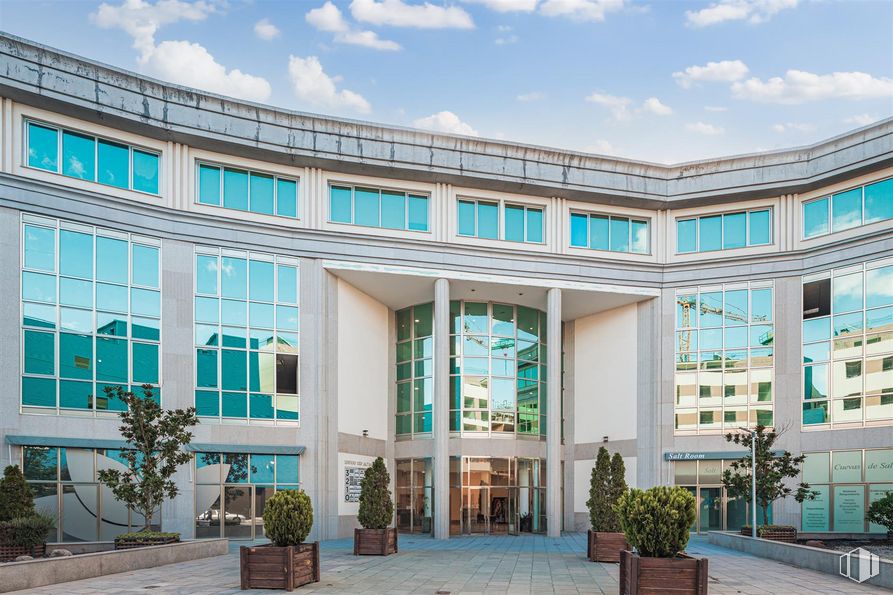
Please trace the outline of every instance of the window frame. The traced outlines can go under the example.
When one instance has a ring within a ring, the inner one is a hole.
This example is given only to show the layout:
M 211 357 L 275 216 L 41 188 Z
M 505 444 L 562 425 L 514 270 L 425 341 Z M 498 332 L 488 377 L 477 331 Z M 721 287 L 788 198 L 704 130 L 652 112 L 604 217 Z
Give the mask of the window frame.
M 455 233 L 456 237 L 461 238 L 500 242 L 510 242 L 517 245 L 546 246 L 547 242 L 547 205 L 529 203 L 519 200 L 497 198 L 478 196 L 470 196 L 462 194 L 456 196 L 455 205 L 456 224 Z M 497 238 L 482 237 L 479 234 L 479 203 L 496 205 L 497 211 Z M 523 240 L 510 239 L 506 238 L 506 211 L 509 207 L 523 210 Z M 473 204 L 475 217 L 473 234 L 460 233 L 459 216 L 460 203 Z M 540 213 L 542 224 L 540 232 L 542 240 L 537 241 L 530 240 L 529 215 L 531 211 Z
M 136 193 L 157 198 L 163 198 L 164 177 L 163 173 L 164 155 L 163 150 L 135 144 L 108 136 L 72 127 L 57 124 L 44 120 L 25 115 L 22 119 L 23 126 L 22 139 L 22 167 L 35 171 L 58 175 L 66 178 L 99 185 L 104 187 Z M 92 138 L 93 142 L 94 171 L 92 179 L 77 178 L 63 173 L 63 137 L 65 131 L 75 134 Z M 127 187 L 116 186 L 99 181 L 99 141 L 104 141 L 111 144 L 128 147 L 128 182 Z M 29 157 L 30 137 L 30 128 L 31 124 L 54 130 L 56 134 L 56 170 L 31 166 Z M 158 160 L 158 193 L 153 193 L 134 188 L 134 151 L 156 156 Z
M 893 221 L 893 217 L 871 221 L 866 221 L 866 207 L 865 203 L 866 187 L 892 180 L 889 176 L 854 186 L 843 188 L 834 192 L 824 193 L 818 196 L 800 201 L 800 241 L 807 241 L 849 231 L 873 224 Z M 856 225 L 838 230 L 834 230 L 833 208 L 835 196 L 842 195 L 857 189 L 860 191 L 860 222 Z M 805 225 L 805 212 L 806 206 L 820 201 L 827 199 L 826 219 L 828 231 L 807 236 Z
M 261 169 L 204 158 L 196 156 L 193 166 L 194 183 L 192 204 L 239 213 L 246 213 L 259 216 L 281 218 L 286 220 L 301 221 L 301 192 L 302 180 L 300 175 L 281 174 L 273 171 Z M 246 172 L 247 178 L 247 209 L 240 209 L 224 206 L 225 174 L 226 169 Z M 251 210 L 251 174 L 272 178 L 273 192 L 273 213 L 264 213 Z M 200 201 L 201 193 L 201 170 L 202 166 L 216 169 L 219 175 L 218 190 L 219 201 L 217 205 Z M 279 180 L 295 183 L 295 216 L 279 214 Z
M 408 232 L 424 234 L 431 234 L 432 192 L 411 190 L 387 186 L 381 186 L 374 184 L 365 184 L 357 182 L 342 182 L 335 180 L 328 180 L 326 187 L 325 207 L 326 213 L 326 225 L 342 225 L 395 232 Z M 356 192 L 357 188 L 365 190 L 373 190 L 378 192 L 378 217 L 379 225 L 369 225 L 361 223 L 356 223 Z M 382 193 L 398 193 L 404 195 L 404 228 L 385 227 L 381 224 L 382 218 Z M 350 190 L 350 221 L 338 221 L 333 219 L 332 198 L 332 188 L 338 188 L 344 190 Z M 425 229 L 411 229 L 410 224 L 410 201 L 411 197 L 423 198 L 427 201 Z
M 773 225 L 774 221 L 774 208 L 770 205 L 746 209 L 716 213 L 707 213 L 674 218 L 675 225 L 674 229 L 675 247 L 674 254 L 678 256 L 683 255 L 724 252 L 725 251 L 770 246 L 774 245 L 775 241 Z M 744 246 L 725 248 L 726 217 L 740 214 L 745 215 Z M 720 217 L 720 247 L 715 249 L 701 250 L 701 220 L 705 218 L 716 217 Z M 759 213 L 768 211 L 769 217 L 768 227 L 769 237 L 768 242 L 755 244 L 751 242 L 751 217 L 753 213 Z M 679 251 L 679 224 L 693 221 L 695 222 L 695 249 L 691 251 Z
M 626 254 L 634 256 L 653 256 L 652 217 L 603 212 L 587 211 L 573 208 L 568 211 L 567 223 L 568 247 L 572 249 L 592 250 L 598 252 L 604 252 L 614 254 Z M 615 219 L 625 219 L 628 223 L 627 245 L 630 249 L 623 251 L 611 250 L 611 222 Z M 607 240 L 608 249 L 592 248 L 591 225 L 592 216 L 605 218 L 607 222 L 608 235 Z M 572 244 L 571 230 L 573 215 L 586 216 L 586 246 Z M 647 231 L 647 245 L 645 252 L 633 251 L 633 223 L 644 223 Z

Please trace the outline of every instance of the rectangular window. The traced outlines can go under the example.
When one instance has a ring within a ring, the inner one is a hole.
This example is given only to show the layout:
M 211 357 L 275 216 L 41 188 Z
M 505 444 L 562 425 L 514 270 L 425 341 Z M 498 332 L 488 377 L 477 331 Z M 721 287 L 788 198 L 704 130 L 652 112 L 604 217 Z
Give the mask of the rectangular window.
M 713 251 L 742 248 L 752 246 L 771 244 L 771 209 L 760 210 L 720 214 L 688 219 L 678 219 L 676 223 L 676 234 L 677 254 Z
M 296 218 L 298 210 L 297 198 L 298 188 L 298 180 L 270 174 L 199 162 L 197 166 L 196 181 L 196 203 L 219 206 L 230 209 L 283 217 Z M 152 181 L 146 178 L 142 183 L 152 185 Z
M 27 166 L 65 175 L 66 176 L 124 189 L 129 189 L 155 195 L 159 195 L 160 154 L 115 141 L 79 132 L 26 121 Z
M 817 199 L 802 203 L 803 239 L 808 239 L 857 227 L 893 218 L 893 178 L 891 178 Z
M 457 226 L 459 235 L 490 239 L 501 239 L 514 242 L 543 243 L 544 233 L 544 217 L 542 208 L 515 204 L 509 204 L 490 201 L 462 199 L 457 203 Z M 503 223 L 500 237 L 500 210 L 501 208 Z
M 21 374 L 22 384 L 21 403 L 24 411 L 79 410 L 92 412 L 120 410 L 123 405 L 105 394 L 104 387 L 119 385 L 136 393 L 145 382 L 153 387 L 153 396 L 158 400 L 161 394 L 160 353 L 160 242 L 107 230 L 23 215 L 22 331 L 25 353 Z
M 429 228 L 428 215 L 428 196 L 375 188 L 333 185 L 329 186 L 329 222 L 342 223 L 369 227 L 427 232 Z
M 299 286 L 298 262 L 294 259 L 257 253 L 239 253 L 199 247 L 195 256 L 196 294 L 194 298 L 195 316 L 195 405 L 199 416 L 220 421 L 224 419 L 294 425 L 299 417 Z
M 650 249 L 650 229 L 648 221 L 625 217 L 594 214 L 576 213 L 572 212 L 570 216 L 571 235 L 570 242 L 571 247 L 582 247 L 597 250 L 641 254 L 648 254 Z

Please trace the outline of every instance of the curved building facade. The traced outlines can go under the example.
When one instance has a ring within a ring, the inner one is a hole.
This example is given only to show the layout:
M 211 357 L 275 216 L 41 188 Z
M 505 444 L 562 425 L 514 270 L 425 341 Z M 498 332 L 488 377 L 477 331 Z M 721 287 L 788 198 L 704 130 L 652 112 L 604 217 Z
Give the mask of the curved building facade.
M 163 83 L 4 35 L 0 39 L 0 278 L 3 284 L 0 395 L 0 464 L 21 463 L 42 507 L 56 512 L 59 541 L 102 541 L 141 523 L 95 481 L 98 470 L 122 465 L 117 413 L 123 406 L 107 388 L 146 386 L 165 408 L 197 407 L 193 462 L 175 475 L 181 493 L 155 516 L 162 528 L 196 537 L 261 538 L 263 504 L 275 490 L 304 488 L 313 499 L 316 538 L 346 537 L 356 525 L 359 478 L 375 456 L 384 457 L 392 475 L 399 529 L 441 538 L 464 534 L 585 530 L 589 475 L 599 446 L 622 454 L 631 486 L 683 485 L 699 499 L 695 530 L 733 529 L 748 521 L 746 506 L 723 492 L 721 471 L 741 454 L 723 434 L 763 423 L 785 429 L 777 446 L 807 456 L 802 475 L 821 495 L 813 502 L 778 501 L 772 519 L 814 534 L 881 531 L 863 519 L 868 504 L 893 488 L 893 119 L 803 148 L 667 166 L 490 140 L 445 135 L 279 110 Z

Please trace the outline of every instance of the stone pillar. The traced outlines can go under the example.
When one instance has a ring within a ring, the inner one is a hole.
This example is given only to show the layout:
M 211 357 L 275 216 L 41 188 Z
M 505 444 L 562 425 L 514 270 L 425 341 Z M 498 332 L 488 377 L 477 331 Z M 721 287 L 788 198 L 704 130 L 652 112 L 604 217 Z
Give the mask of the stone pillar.
M 450 411 L 449 396 L 449 307 L 450 295 L 449 280 L 441 278 L 436 280 L 434 288 L 434 363 L 433 432 L 434 447 L 433 452 L 434 476 L 433 480 L 434 492 L 434 538 L 439 539 L 449 539 L 449 415 Z
M 547 463 L 547 488 L 546 492 L 547 532 L 550 537 L 560 536 L 561 526 L 561 420 L 562 416 L 561 405 L 561 304 L 562 296 L 560 288 L 550 288 L 547 295 L 547 329 L 546 333 L 548 374 L 547 379 Z

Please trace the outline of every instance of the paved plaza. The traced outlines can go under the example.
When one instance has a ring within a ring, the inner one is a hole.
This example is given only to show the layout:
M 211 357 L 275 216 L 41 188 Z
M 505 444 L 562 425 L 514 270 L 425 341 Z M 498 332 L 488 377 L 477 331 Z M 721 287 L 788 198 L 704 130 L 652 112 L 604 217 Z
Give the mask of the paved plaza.
M 351 540 L 324 541 L 321 548 L 322 579 L 320 583 L 300 588 L 301 593 L 477 594 L 502 593 L 618 593 L 618 565 L 588 562 L 585 557 L 585 533 L 568 533 L 559 538 L 527 535 L 521 536 L 462 537 L 445 541 L 436 541 L 427 537 L 400 537 L 400 554 L 387 557 L 353 557 Z M 856 583 L 842 577 L 797 568 L 711 545 L 702 537 L 694 537 L 687 548 L 691 554 L 709 557 L 709 590 L 711 594 L 884 593 L 889 591 Z M 232 543 L 230 555 L 35 589 L 20 593 L 85 595 L 92 594 L 188 594 L 239 593 L 238 543 Z M 254 590 L 249 593 L 271 593 L 265 590 Z

